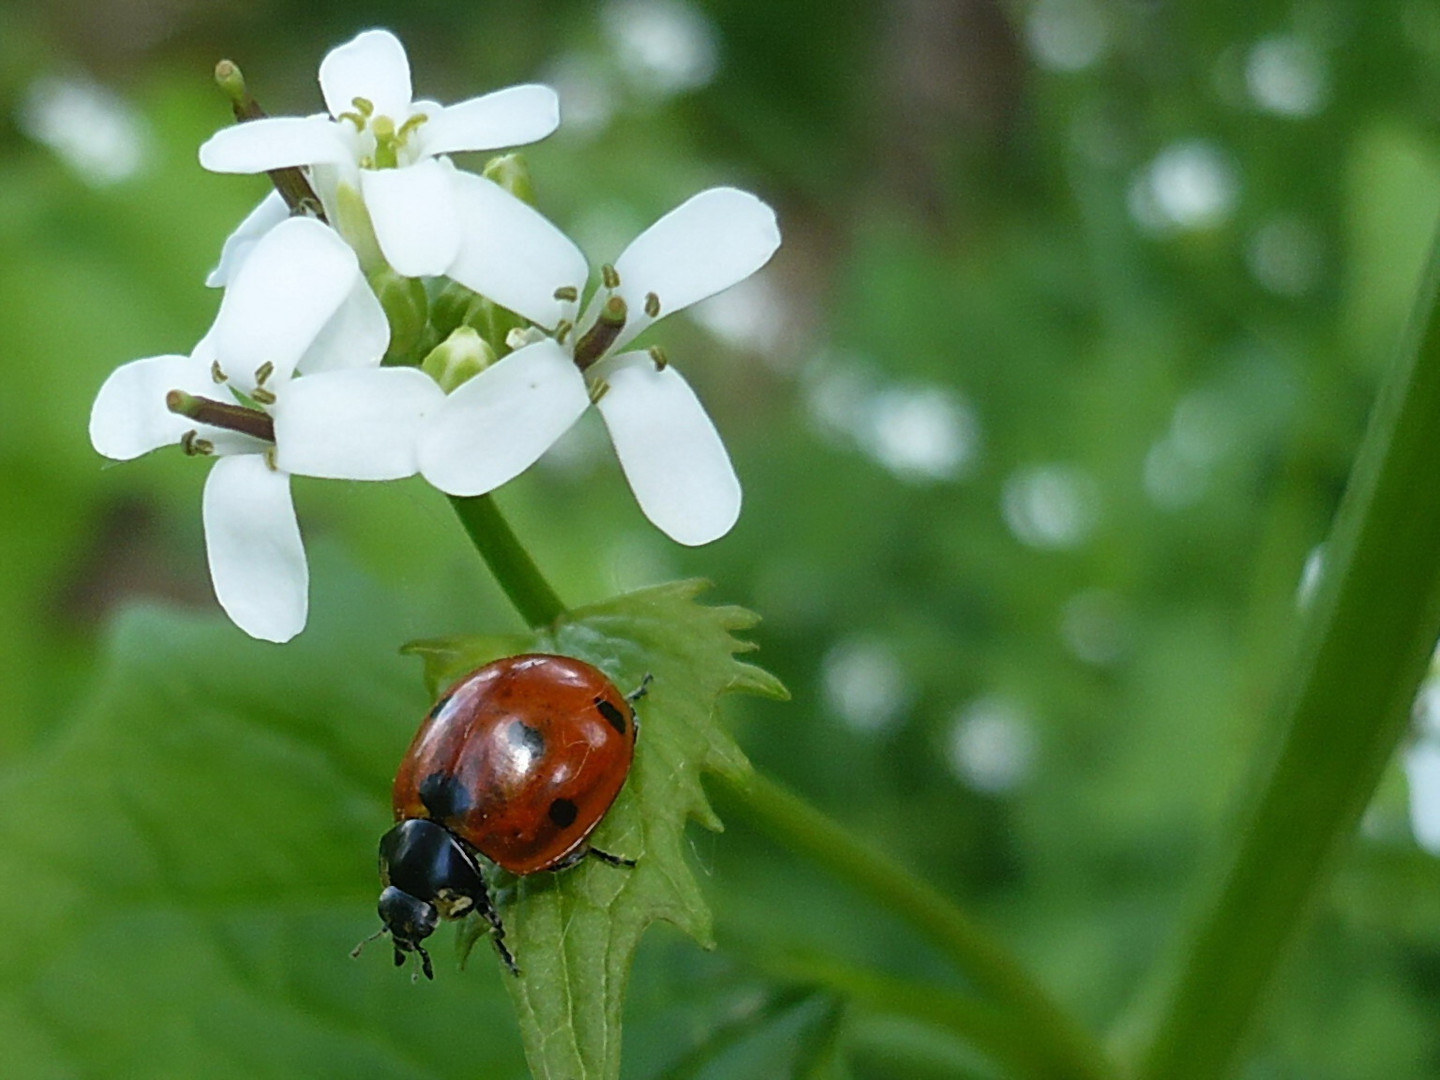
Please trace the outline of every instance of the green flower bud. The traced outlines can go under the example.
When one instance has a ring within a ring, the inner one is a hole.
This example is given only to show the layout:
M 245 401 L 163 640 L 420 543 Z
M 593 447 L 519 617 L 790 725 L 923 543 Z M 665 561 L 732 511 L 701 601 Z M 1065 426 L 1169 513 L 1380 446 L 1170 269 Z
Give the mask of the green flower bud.
M 385 361 L 392 363 L 413 363 L 428 325 L 428 299 L 422 280 L 403 277 L 390 268 L 386 267 L 366 275 L 386 314 L 390 326 L 391 338 Z
M 447 394 L 495 362 L 496 356 L 494 349 L 471 327 L 460 326 L 426 356 L 421 366 L 422 370 L 431 376 Z
M 467 313 L 471 305 L 478 299 L 478 295 L 472 290 L 452 280 L 447 280 L 444 286 L 436 293 L 431 302 L 430 315 L 431 324 L 442 336 L 447 335 L 466 320 Z
M 491 159 L 484 167 L 482 175 L 533 207 L 537 202 L 530 172 L 523 155 L 516 153 L 508 153 Z

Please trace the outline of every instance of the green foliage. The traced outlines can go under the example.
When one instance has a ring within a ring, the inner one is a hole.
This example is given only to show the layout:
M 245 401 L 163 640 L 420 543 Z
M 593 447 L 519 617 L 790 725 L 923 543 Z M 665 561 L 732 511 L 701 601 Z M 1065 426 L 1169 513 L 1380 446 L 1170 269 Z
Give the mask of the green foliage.
M 250 641 L 220 620 L 137 610 L 120 619 L 109 639 L 102 675 L 76 717 L 0 781 L 0 914 L 9 930 L 0 940 L 0 1030 L 8 1075 L 29 1077 L 97 1075 L 243 1077 L 435 1077 L 453 1075 L 482 1053 L 500 1073 L 521 1074 L 521 1049 L 508 1024 L 473 1026 L 476 1013 L 506 1011 L 498 979 L 447 979 L 445 989 L 415 985 L 394 971 L 383 947 L 350 960 L 350 947 L 376 929 L 374 847 L 389 818 L 387 790 L 396 761 L 426 705 L 412 668 L 360 613 L 396 610 L 352 577 L 346 599 L 318 617 L 321 631 L 286 649 Z
M 774 677 L 732 654 L 753 647 L 732 636 L 755 625 L 756 616 L 738 607 L 705 607 L 694 602 L 705 583 L 692 581 L 646 589 L 570 612 L 555 626 L 526 637 L 474 637 L 417 643 L 408 649 L 423 656 L 432 691 L 495 657 L 521 652 L 551 652 L 580 658 L 602 669 L 620 688 L 637 688 L 648 675 L 652 681 L 637 709 L 641 725 L 635 760 L 627 785 L 593 837 L 596 847 L 637 861 L 633 869 L 619 869 L 591 859 L 559 875 L 541 874 L 513 881 L 512 900 L 501 905 L 508 941 L 521 967 L 520 977 L 508 980 L 534 1075 L 545 1080 L 606 1080 L 619 1076 L 622 1008 L 633 954 L 647 925 L 663 918 L 704 944 L 711 945 L 711 917 L 686 851 L 685 824 L 692 817 L 714 830 L 720 827 L 701 786 L 702 774 L 713 771 L 736 778 L 750 768 L 742 753 L 718 722 L 716 703 L 720 696 L 738 691 L 784 698 L 785 690 Z

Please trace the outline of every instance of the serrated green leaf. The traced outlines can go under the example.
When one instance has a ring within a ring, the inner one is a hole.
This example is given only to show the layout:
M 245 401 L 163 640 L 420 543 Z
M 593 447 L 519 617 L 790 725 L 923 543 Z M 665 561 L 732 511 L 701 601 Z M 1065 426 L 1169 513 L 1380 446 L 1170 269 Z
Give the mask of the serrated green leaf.
M 656 919 L 671 922 L 708 947 L 711 943 L 711 916 L 686 857 L 685 824 L 692 816 L 713 830 L 721 827 L 700 784 L 705 771 L 739 775 L 750 768 L 747 759 L 716 721 L 717 698 L 738 691 L 784 698 L 787 691 L 771 674 L 734 656 L 753 647 L 733 635 L 756 624 L 757 616 L 739 607 L 707 607 L 695 602 L 706 583 L 687 580 L 644 590 L 572 612 L 555 627 L 533 634 L 517 649 L 515 639 L 489 637 L 417 643 L 409 649 L 423 657 L 431 684 L 440 685 L 494 658 L 516 651 L 551 652 L 580 658 L 602 669 L 622 690 L 637 687 L 648 674 L 653 680 L 638 709 L 641 726 L 635 761 L 625 789 L 593 837 L 596 847 L 637 861 L 634 869 L 620 869 L 592 860 L 558 874 L 538 874 L 516 880 L 501 914 L 523 974 L 509 981 L 532 1071 L 539 1080 L 612 1080 L 619 1075 L 621 1015 L 630 962 L 643 930 Z
M 475 1060 L 486 1060 L 489 1075 L 515 1077 L 524 1069 L 522 1048 L 509 1022 L 476 1024 L 476 1016 L 508 1014 L 498 972 L 418 986 L 395 971 L 384 948 L 349 959 L 354 943 L 377 928 L 375 844 L 389 820 L 389 778 L 427 703 L 390 637 L 397 613 L 353 578 L 321 602 L 306 633 L 284 648 L 251 641 L 223 620 L 138 609 L 119 620 L 110 636 L 104 672 L 75 718 L 51 717 L 53 739 L 0 776 L 0 983 L 0 1072 L 9 1077 L 187 1077 L 304 1080 L 329 1077 L 424 1080 L 473 1075 Z

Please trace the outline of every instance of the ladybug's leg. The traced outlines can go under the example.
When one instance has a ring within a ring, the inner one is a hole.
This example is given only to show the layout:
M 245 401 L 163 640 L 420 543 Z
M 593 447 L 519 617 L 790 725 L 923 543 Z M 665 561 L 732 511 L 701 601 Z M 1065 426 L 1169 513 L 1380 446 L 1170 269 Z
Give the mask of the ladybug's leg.
M 636 864 L 635 860 L 614 855 L 594 847 L 588 847 L 584 854 L 598 859 L 602 862 L 612 866 L 626 868 L 633 868 Z
M 626 700 L 633 705 L 637 701 L 647 695 L 649 686 L 653 680 L 653 674 L 647 672 L 642 679 L 640 684 L 637 688 L 626 695 Z
M 475 910 L 491 925 L 493 932 L 492 937 L 495 947 L 505 964 L 512 974 L 519 975 L 519 970 L 515 960 L 504 941 L 505 933 L 502 921 L 490 898 L 482 877 L 481 885 L 478 895 L 474 896 Z

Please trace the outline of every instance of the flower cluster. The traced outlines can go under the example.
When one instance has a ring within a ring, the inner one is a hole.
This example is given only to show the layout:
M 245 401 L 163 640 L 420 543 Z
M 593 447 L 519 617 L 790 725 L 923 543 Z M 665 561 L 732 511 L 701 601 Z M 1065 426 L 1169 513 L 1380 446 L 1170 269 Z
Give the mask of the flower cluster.
M 596 275 L 575 244 L 505 184 L 455 167 L 447 154 L 521 146 L 548 136 L 559 125 L 559 102 L 548 86 L 516 86 L 449 106 L 413 99 L 407 55 L 393 34 L 371 29 L 327 55 L 318 73 L 327 113 L 306 117 L 266 117 L 248 97 L 233 66 L 221 65 L 241 122 L 214 135 L 200 148 L 200 164 L 215 172 L 270 173 L 277 186 L 231 234 L 207 283 L 225 290 L 213 325 L 189 355 L 154 356 L 122 365 L 101 386 L 90 419 L 91 442 L 106 457 L 125 461 L 170 444 L 216 460 L 206 482 L 202 508 L 208 559 L 216 597 L 234 622 L 252 636 L 282 643 L 301 631 L 307 618 L 308 570 L 288 484 L 290 474 L 345 480 L 390 480 L 420 474 L 450 496 L 483 495 L 527 469 L 594 403 L 603 419 L 628 482 L 647 518 L 680 544 L 701 545 L 724 535 L 739 517 L 740 487 L 722 442 L 692 390 L 658 347 L 625 350 L 652 322 L 740 282 L 765 264 L 780 243 L 774 213 L 754 196 L 726 187 L 703 191 L 663 217 Z

